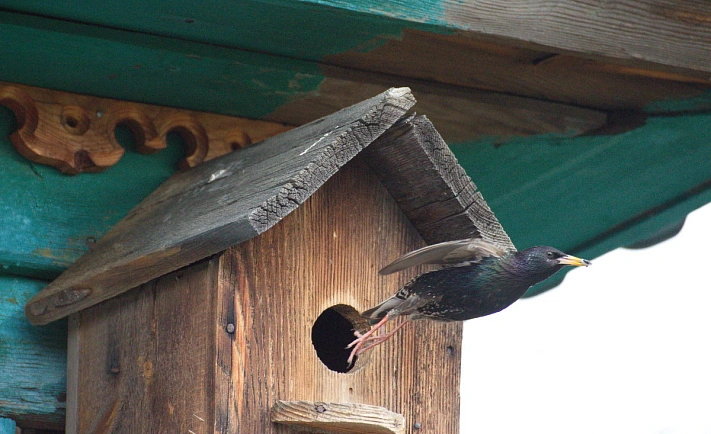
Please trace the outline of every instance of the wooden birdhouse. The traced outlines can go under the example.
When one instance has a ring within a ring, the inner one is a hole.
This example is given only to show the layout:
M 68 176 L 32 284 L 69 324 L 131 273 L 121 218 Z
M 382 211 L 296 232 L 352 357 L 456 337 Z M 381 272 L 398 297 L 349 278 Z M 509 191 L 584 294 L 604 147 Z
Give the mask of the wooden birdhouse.
M 69 269 L 28 303 L 25 314 L 37 325 L 70 315 L 67 432 L 94 433 L 406 433 L 452 433 L 458 430 L 461 323 L 415 322 L 391 341 L 357 359 L 351 367 L 346 361 L 354 330 L 365 331 L 369 325 L 357 314 L 383 300 L 412 278 L 417 270 L 383 278 L 376 271 L 398 255 L 430 243 L 476 235 L 504 246 L 511 246 L 508 237 L 428 119 L 406 114 L 415 101 L 407 88 L 394 89 L 321 119 L 174 175 L 140 204 Z

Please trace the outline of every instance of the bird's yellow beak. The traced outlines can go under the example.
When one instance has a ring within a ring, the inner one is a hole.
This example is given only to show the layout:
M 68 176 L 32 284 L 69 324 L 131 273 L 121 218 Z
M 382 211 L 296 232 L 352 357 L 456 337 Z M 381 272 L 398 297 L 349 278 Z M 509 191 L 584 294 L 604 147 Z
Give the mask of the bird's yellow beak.
M 557 259 L 560 264 L 573 266 L 589 266 L 593 263 L 588 260 L 579 258 L 571 255 L 566 255 Z

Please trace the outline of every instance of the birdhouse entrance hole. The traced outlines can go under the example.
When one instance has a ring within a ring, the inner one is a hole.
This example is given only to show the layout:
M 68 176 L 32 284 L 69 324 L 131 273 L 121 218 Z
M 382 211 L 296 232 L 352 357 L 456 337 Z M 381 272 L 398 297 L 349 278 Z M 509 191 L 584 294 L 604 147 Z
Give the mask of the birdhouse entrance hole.
M 355 339 L 354 331 L 366 332 L 369 328 L 367 323 L 354 308 L 348 305 L 338 304 L 324 310 L 315 321 L 312 328 L 312 343 L 318 357 L 322 363 L 332 371 L 343 373 L 349 372 L 356 365 L 357 357 L 350 366 L 347 360 L 351 351 L 345 347 Z

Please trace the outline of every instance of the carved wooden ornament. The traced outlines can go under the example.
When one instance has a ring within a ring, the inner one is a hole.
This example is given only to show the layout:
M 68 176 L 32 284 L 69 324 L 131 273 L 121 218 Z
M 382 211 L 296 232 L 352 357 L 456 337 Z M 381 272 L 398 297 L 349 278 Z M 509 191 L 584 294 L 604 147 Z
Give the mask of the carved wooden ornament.
M 34 162 L 53 166 L 68 174 L 102 171 L 119 161 L 125 150 L 117 141 L 114 132 L 117 126 L 125 126 L 131 131 L 135 139 L 137 151 L 144 153 L 154 153 L 166 148 L 166 136 L 172 132 L 179 133 L 186 145 L 186 156 L 179 164 L 181 169 L 192 167 L 202 162 L 280 133 L 291 128 L 282 124 L 200 112 L 80 95 L 34 87 L 0 82 L 0 105 L 8 106 L 17 118 L 17 130 L 11 134 L 10 140 L 21 155 Z

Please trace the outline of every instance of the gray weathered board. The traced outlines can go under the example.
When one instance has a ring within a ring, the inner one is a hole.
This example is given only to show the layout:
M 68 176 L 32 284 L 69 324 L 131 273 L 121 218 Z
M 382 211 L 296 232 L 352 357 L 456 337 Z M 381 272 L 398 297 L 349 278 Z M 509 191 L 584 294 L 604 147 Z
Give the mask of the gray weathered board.
M 265 231 L 302 203 L 334 173 L 399 119 L 414 105 L 415 101 L 408 88 L 393 88 L 375 97 L 293 130 L 266 140 L 260 144 L 224 156 L 172 177 L 137 206 L 96 244 L 94 249 L 83 256 L 65 272 L 27 303 L 26 314 L 33 324 L 45 324 L 105 300 L 143 283 L 240 243 Z
M 415 116 L 401 120 L 375 141 L 367 150 L 368 163 L 426 242 L 430 244 L 466 237 L 477 237 L 498 245 L 507 250 L 515 250 L 515 247 L 469 176 L 461 166 L 432 123 L 425 116 Z

